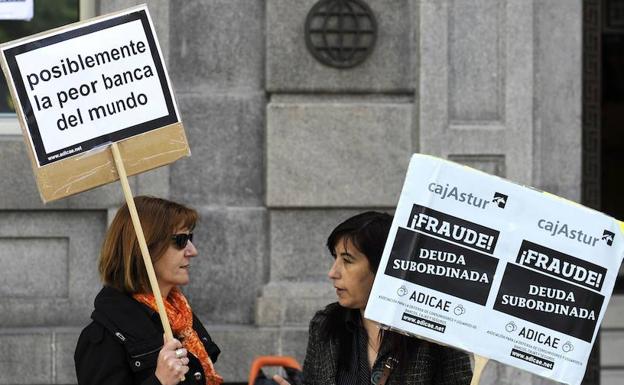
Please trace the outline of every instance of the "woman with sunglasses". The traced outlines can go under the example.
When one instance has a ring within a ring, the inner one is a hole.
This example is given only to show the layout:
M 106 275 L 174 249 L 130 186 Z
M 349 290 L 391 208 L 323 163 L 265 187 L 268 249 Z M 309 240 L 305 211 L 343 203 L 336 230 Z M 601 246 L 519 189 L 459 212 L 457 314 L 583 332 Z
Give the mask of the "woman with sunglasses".
M 99 258 L 99 270 L 104 286 L 95 299 L 95 309 L 91 316 L 93 321 L 81 332 L 75 352 L 75 361 L 78 384 L 83 385 L 91 384 L 114 385 L 120 384 L 167 385 L 177 384 L 185 377 L 184 384 L 220 385 L 223 380 L 216 372 L 213 365 L 220 351 L 193 312 L 179 287 L 190 283 L 189 270 L 198 254 L 193 242 L 193 230 L 198 218 L 197 211 L 174 202 L 153 197 L 139 196 L 134 199 L 168 317 L 175 339 L 163 343 L 163 330 L 157 310 L 156 302 L 151 290 L 147 274 L 127 205 L 122 206 L 116 214 L 108 230 Z
M 327 246 L 334 260 L 328 276 L 336 290 L 337 302 L 316 313 L 310 323 L 308 344 L 303 369 L 303 384 L 308 385 L 341 385 L 362 384 L 385 385 L 467 385 L 471 382 L 472 372 L 468 355 L 460 351 L 394 332 L 382 330 L 379 324 L 363 317 L 393 217 L 384 213 L 369 211 L 354 216 L 339 224 L 328 237 Z M 275 375 L 274 380 L 281 385 L 290 385 L 283 377 Z

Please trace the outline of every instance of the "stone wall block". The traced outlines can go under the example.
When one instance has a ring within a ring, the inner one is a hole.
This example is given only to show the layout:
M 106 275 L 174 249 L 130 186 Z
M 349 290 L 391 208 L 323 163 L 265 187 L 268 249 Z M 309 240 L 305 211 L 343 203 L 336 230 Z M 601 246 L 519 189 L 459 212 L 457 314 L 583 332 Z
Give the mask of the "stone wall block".
M 419 68 L 418 73 L 419 83 L 418 104 L 419 148 L 422 152 L 441 157 L 465 157 L 474 156 L 502 159 L 506 178 L 531 186 L 534 161 L 533 142 L 534 65 L 533 2 L 511 0 L 503 2 L 491 0 L 420 2 Z
M 496 0 L 476 0 L 469 2 L 452 2 L 449 11 L 449 86 L 449 120 L 466 122 L 471 121 L 502 121 L 504 109 L 504 92 L 501 88 L 505 80 L 501 61 L 504 57 L 504 39 L 500 39 L 505 2 L 500 2 Z
M 396 0 L 384 2 L 376 1 L 366 1 L 374 13 L 378 27 L 377 42 L 370 56 L 358 66 L 348 69 L 338 69 L 324 65 L 315 59 L 307 49 L 304 34 L 306 16 L 317 0 L 306 0 L 294 2 L 287 0 L 268 0 L 266 14 L 267 20 L 266 41 L 267 83 L 266 88 L 271 92 L 310 92 L 314 91 L 333 92 L 408 92 L 413 91 L 412 44 L 412 8 L 409 0 Z
M 612 329 L 624 329 L 624 319 L 621 314 L 624 314 L 624 295 L 620 294 L 614 294 L 611 298 L 608 305 L 601 327 L 605 330 Z
M 0 265 L 3 266 L 4 283 L 0 289 L 0 297 L 5 298 L 9 297 L 22 298 L 34 297 L 45 298 L 67 298 L 69 294 L 68 285 L 69 257 L 69 239 L 64 237 L 46 238 L 32 237 L 22 237 L 18 238 L 0 238 Z
M 308 340 L 308 327 L 307 326 L 300 328 L 282 328 L 280 337 L 281 345 L 281 350 L 280 354 L 293 357 L 302 365 L 303 365 L 306 353 L 306 349 Z
M 582 82 L 583 76 L 582 37 L 582 1 L 553 0 L 555 1 L 540 0 L 536 2 L 535 19 L 535 51 L 535 97 L 539 101 L 535 106 L 535 116 L 537 133 L 534 152 L 540 156 L 535 168 L 536 180 L 535 186 L 544 190 L 577 202 L 581 201 L 582 167 Z
M 10 284 L 2 286 L 0 298 L 0 324 L 7 327 L 81 325 L 87 321 L 92 309 L 94 296 L 101 286 L 97 271 L 97 261 L 106 225 L 106 211 L 84 212 L 66 212 L 48 211 L 28 212 L 6 211 L 0 215 L 0 259 L 7 268 L 0 270 L 0 281 Z
M 617 330 L 611 330 L 607 331 L 603 331 L 600 336 L 600 365 L 605 366 L 624 368 L 624 358 L 621 353 L 621 350 L 624 343 L 624 332 Z
M 170 175 L 169 170 L 169 166 L 165 166 L 140 174 L 136 176 L 136 191 L 133 191 L 134 196 L 141 195 L 149 195 L 164 198 L 169 198 L 170 194 L 170 186 L 169 179 Z M 121 203 L 125 203 L 125 200 Z
M 170 74 L 176 90 L 179 92 L 202 91 L 209 89 L 234 89 L 261 90 L 263 82 L 264 36 L 264 9 L 262 1 L 233 0 L 210 0 L 208 1 L 188 1 L 171 3 L 171 59 Z
M 267 129 L 267 206 L 272 207 L 389 207 L 396 206 L 411 153 L 411 119 L 412 109 L 410 103 L 289 103 L 273 102 L 268 105 Z
M 255 357 L 262 355 L 279 355 L 279 330 L 275 328 L 265 328 L 234 326 L 222 326 L 212 327 L 208 324 L 205 324 L 206 328 L 213 340 L 223 351 L 215 364 L 216 369 L 226 382 L 235 383 L 247 383 L 250 367 Z M 202 318 L 202 322 L 206 317 Z
M 54 353 L 55 371 L 55 384 L 73 384 L 77 383 L 74 359 L 74 353 L 78 339 L 81 330 L 76 329 L 71 331 L 63 331 L 55 332 L 54 337 L 55 349 Z
M 53 208 L 63 208 L 67 207 L 67 200 L 58 201 L 44 206 L 41 200 L 24 141 L 20 138 L 11 139 L 7 138 L 1 138 L 0 143 L 0 163 L 5 171 L 0 179 L 0 209 L 15 209 L 36 208 L 38 209 L 46 207 Z
M 264 94 L 252 94 L 248 95 L 224 95 L 199 98 L 195 95 L 185 95 L 178 100 L 192 154 L 191 158 L 184 158 L 170 166 L 170 189 L 172 198 L 188 204 L 201 205 L 256 206 L 262 205 L 264 190 L 263 184 L 264 102 Z
M 254 303 L 263 282 L 267 251 L 267 217 L 265 209 L 243 208 L 201 208 L 200 213 L 200 221 L 195 230 L 195 244 L 199 252 L 199 256 L 191 260 L 191 282 L 185 289 L 194 310 L 206 315 L 205 321 L 238 324 L 251 324 L 253 320 Z
M 611 369 L 607 370 L 604 369 L 601 371 L 600 382 L 601 385 L 617 385 L 621 384 L 622 378 L 624 378 L 624 369 L 612 370 Z
M 333 229 L 340 223 L 350 217 L 365 210 L 279 210 L 271 210 L 270 215 L 271 281 L 320 282 L 329 283 L 327 273 L 333 262 L 333 258 L 326 246 L 327 238 Z
M 307 325 L 316 312 L 326 307 L 328 304 L 336 301 L 335 291 L 330 282 L 273 282 L 273 281 L 262 287 L 262 293 L 256 301 L 256 324 L 260 326 L 282 326 L 286 325 L 299 327 Z
M 44 384 L 53 383 L 52 366 L 52 336 L 46 332 L 24 332 L 6 334 L 4 333 L 0 334 L 0 344 L 3 348 L 0 351 L 0 384 Z

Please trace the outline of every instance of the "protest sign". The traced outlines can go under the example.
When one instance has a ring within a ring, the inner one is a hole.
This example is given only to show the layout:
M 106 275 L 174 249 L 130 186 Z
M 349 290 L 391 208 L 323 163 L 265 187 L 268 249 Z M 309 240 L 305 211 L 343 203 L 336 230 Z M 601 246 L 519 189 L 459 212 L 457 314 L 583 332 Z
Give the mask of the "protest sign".
M 0 47 L 3 70 L 8 81 L 42 199 L 48 201 L 63 198 L 119 179 L 123 190 L 166 338 L 170 340 L 173 336 L 127 177 L 157 167 L 168 164 L 190 153 L 183 126 L 180 122 L 171 87 L 147 7 L 144 5 L 50 31 L 5 44 Z
M 412 158 L 382 258 L 365 313 L 365 317 L 402 331 L 471 352 L 561 382 L 576 385 L 581 383 L 589 355 L 614 286 L 624 253 L 624 240 L 621 223 L 605 215 L 561 198 L 513 183 L 442 159 L 416 154 Z
M 132 175 L 170 163 L 190 153 L 151 20 L 145 5 L 132 9 L 64 27 L 5 44 L 1 48 L 3 69 L 8 80 L 22 127 L 41 195 L 44 201 L 51 201 L 117 180 L 116 170 L 109 151 L 103 151 L 111 143 L 124 141 L 119 146 L 127 167 L 128 175 Z

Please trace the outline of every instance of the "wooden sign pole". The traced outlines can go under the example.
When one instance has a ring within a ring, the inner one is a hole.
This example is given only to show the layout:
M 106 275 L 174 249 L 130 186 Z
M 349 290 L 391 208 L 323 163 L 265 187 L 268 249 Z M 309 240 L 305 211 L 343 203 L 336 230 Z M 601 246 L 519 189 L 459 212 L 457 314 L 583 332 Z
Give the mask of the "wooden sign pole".
M 147 245 L 131 191 L 128 181 L 127 176 L 121 155 L 117 143 L 112 143 L 111 148 L 119 176 L 119 180 L 121 184 L 125 198 L 131 217 L 137 237 L 145 266 L 148 274 L 150 285 L 156 301 L 160 318 L 165 334 L 166 341 L 173 339 L 172 331 L 166 313 L 161 293 L 158 284 Z
M 479 383 L 482 372 L 485 366 L 489 360 L 488 358 L 478 355 L 474 354 L 473 356 L 474 358 L 475 364 L 473 372 L 473 376 L 470 385 L 478 385 Z
M 151 288 L 157 304 L 158 311 L 165 335 L 165 342 L 169 341 L 173 339 L 173 334 L 169 323 L 164 304 L 151 259 L 134 201 L 121 155 L 117 143 L 112 143 L 111 148 L 122 188 L 129 210 L 146 269 Z M 181 376 L 180 381 L 184 381 L 185 377 Z

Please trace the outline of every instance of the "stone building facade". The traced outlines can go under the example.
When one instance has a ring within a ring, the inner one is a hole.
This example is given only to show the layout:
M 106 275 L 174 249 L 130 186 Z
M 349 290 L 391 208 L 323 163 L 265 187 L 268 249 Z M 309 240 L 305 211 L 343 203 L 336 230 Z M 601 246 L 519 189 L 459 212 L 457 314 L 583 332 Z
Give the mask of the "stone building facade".
M 315 311 L 335 298 L 325 274 L 332 261 L 323 246 L 326 235 L 341 219 L 367 208 L 391 210 L 396 204 L 410 155 L 421 152 L 451 159 L 579 202 L 581 198 L 582 0 L 367 0 L 377 19 L 378 33 L 375 49 L 365 63 L 350 69 L 335 69 L 317 62 L 307 50 L 302 32 L 307 13 L 317 0 L 148 0 L 148 4 L 162 47 L 193 156 L 131 179 L 132 192 L 167 197 L 195 207 L 202 215 L 195 237 L 200 254 L 186 292 L 194 308 L 224 351 L 216 367 L 229 382 L 245 382 L 252 357 L 262 354 L 292 355 L 303 361 L 307 336 L 307 323 Z M 0 135 L 0 347 L 0 384 L 74 384 L 73 350 L 80 329 L 88 322 L 94 295 L 100 289 L 95 263 L 107 224 L 124 199 L 117 183 L 47 205 L 40 202 L 21 135 Z M 604 331 L 602 385 L 616 385 L 624 372 L 622 333 Z M 485 372 L 482 384 L 540 384 L 549 382 L 516 369 L 490 363 Z M 103 14 L 141 3 L 132 0 L 96 0 L 95 13 Z M 616 298 L 604 326 L 622 329 L 623 299 Z

